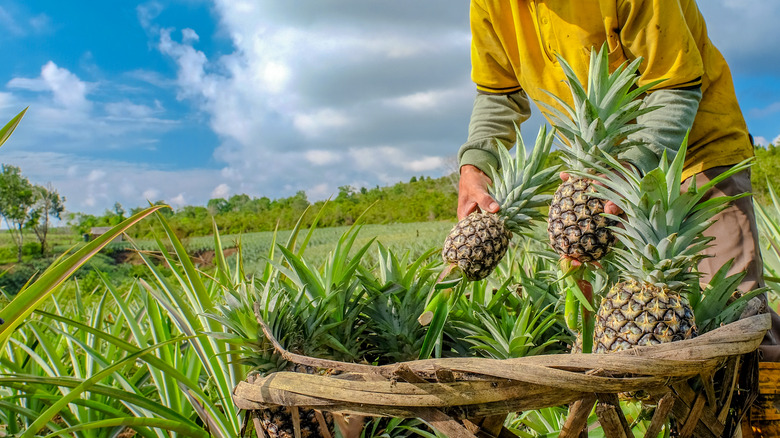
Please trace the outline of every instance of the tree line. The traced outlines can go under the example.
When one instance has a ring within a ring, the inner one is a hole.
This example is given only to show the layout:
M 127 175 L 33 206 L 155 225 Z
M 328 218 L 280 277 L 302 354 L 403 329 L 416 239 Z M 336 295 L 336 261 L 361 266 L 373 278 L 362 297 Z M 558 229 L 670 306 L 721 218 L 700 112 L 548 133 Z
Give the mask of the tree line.
M 303 190 L 287 198 L 252 197 L 246 194 L 237 194 L 227 198 L 210 199 L 205 206 L 186 206 L 176 209 L 163 210 L 166 220 L 180 238 L 210 235 L 213 231 L 212 220 L 223 234 L 234 234 L 289 229 L 293 227 L 307 208 L 320 212 L 319 227 L 351 225 L 363 214 L 365 223 L 400 223 L 441 220 L 455 220 L 457 200 L 457 173 L 438 178 L 421 176 L 389 186 L 372 188 L 343 186 L 329 200 L 311 202 Z M 41 256 L 47 252 L 47 235 L 53 218 L 64 220 L 79 235 L 88 234 L 92 227 L 114 226 L 144 207 L 127 210 L 118 202 L 101 215 L 78 213 L 65 214 L 65 199 L 49 184 L 43 186 L 30 183 L 16 166 L 2 165 L 0 176 L 0 212 L 17 248 L 18 259 L 21 260 L 25 232 L 33 231 L 40 244 Z M 768 197 L 767 178 L 780 173 L 780 143 L 766 147 L 757 146 L 755 150 L 757 159 L 752 169 L 754 196 L 758 202 L 772 202 Z M 150 218 L 130 230 L 131 238 L 148 238 L 161 231 L 156 219 Z M 309 226 L 315 215 L 310 213 L 304 220 L 303 226 Z M 554 152 L 551 160 L 559 160 Z
M 342 186 L 336 194 L 327 200 L 312 202 L 302 190 L 290 197 L 275 199 L 238 194 L 227 198 L 210 199 L 205 206 L 185 206 L 175 210 L 163 210 L 167 222 L 180 238 L 209 235 L 213 232 L 212 218 L 222 234 L 232 234 L 291 229 L 308 208 L 321 213 L 318 226 L 325 227 L 351 225 L 363 214 L 365 223 L 398 223 L 455 219 L 457 202 L 456 175 L 451 175 L 439 178 L 413 177 L 407 182 L 400 182 L 391 186 L 373 188 Z M 68 221 L 79 234 L 87 233 L 91 227 L 115 225 L 141 209 L 131 209 L 128 213 L 118 202 L 113 209 L 105 211 L 103 215 L 76 213 L 69 216 Z M 151 217 L 129 231 L 132 238 L 147 238 L 160 231 L 156 221 Z M 315 214 L 307 214 L 303 226 L 310 226 Z
M 40 243 L 40 252 L 41 256 L 45 255 L 47 250 L 47 238 L 52 219 L 60 219 L 65 209 L 65 197 L 60 195 L 50 184 L 44 186 L 33 184 L 23 176 L 19 167 L 3 164 L 0 168 L 0 214 L 3 218 L 13 241 L 17 248 L 17 260 L 21 263 L 23 251 L 25 230 L 32 230 Z

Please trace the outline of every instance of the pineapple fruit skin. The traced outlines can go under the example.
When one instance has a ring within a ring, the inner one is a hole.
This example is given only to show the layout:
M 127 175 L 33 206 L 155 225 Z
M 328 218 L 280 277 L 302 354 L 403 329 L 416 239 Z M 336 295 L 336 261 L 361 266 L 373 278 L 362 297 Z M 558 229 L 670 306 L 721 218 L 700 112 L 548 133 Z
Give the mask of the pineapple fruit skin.
M 277 407 L 269 408 L 262 411 L 261 423 L 265 431 L 270 438 L 295 438 L 291 407 L 278 406 Z M 323 436 L 320 430 L 314 409 L 305 409 L 301 408 L 299 411 L 302 438 L 321 438 Z M 333 424 L 332 414 L 323 411 L 326 421 L 329 425 Z
M 446 263 L 458 266 L 468 280 L 473 281 L 484 279 L 493 271 L 507 251 L 513 233 L 505 227 L 504 222 L 498 215 L 490 213 L 473 212 L 454 226 L 445 240 L 442 252 L 442 257 Z
M 261 410 L 260 422 L 262 427 L 267 435 L 271 438 L 295 438 L 293 416 L 291 407 L 281 406 L 275 406 Z M 316 416 L 315 409 L 299 408 L 299 412 L 301 435 L 302 438 L 323 438 L 324 436 L 320 429 L 320 424 Z M 297 364 L 292 364 L 287 371 L 311 374 L 316 374 L 324 372 L 313 367 Z M 324 411 L 322 413 L 332 436 L 335 429 L 335 425 L 333 417 L 330 412 Z
M 548 221 L 548 233 L 551 246 L 558 254 L 567 256 L 582 262 L 597 261 L 603 257 L 617 241 L 616 235 L 607 227 L 617 225 L 616 221 L 603 217 L 605 200 L 591 196 L 596 190 L 591 180 L 572 176 L 559 186 L 555 193 L 550 207 Z
M 654 345 L 662 343 L 690 339 L 697 335 L 696 327 L 692 308 L 684 296 L 673 290 L 635 281 L 630 281 L 615 284 L 603 299 L 596 315 L 596 326 L 594 334 L 594 353 L 605 353 L 623 350 L 637 346 Z

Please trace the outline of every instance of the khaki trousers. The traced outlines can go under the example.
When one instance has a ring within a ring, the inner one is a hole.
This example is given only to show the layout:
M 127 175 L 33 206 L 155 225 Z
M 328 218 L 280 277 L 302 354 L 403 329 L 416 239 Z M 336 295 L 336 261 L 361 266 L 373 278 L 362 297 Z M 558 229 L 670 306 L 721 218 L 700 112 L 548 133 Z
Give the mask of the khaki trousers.
M 745 292 L 764 286 L 763 275 L 763 265 L 760 252 L 758 233 L 752 198 L 747 196 L 737 200 L 716 216 L 716 221 L 704 234 L 715 238 L 706 253 L 711 256 L 700 263 L 699 268 L 703 275 L 701 279 L 703 283 L 709 282 L 713 275 L 730 259 L 735 260 L 728 274 L 743 272 L 748 273 L 738 289 Z M 759 348 L 763 361 L 780 362 L 780 316 L 766 306 L 767 300 L 765 293 L 761 297 L 763 309 L 759 313 L 769 311 L 772 316 L 772 327 Z M 706 194 L 703 200 L 718 196 L 732 196 L 744 193 L 752 193 L 749 170 L 734 175 L 719 183 Z M 724 166 L 710 169 L 695 175 L 697 187 L 705 184 L 730 167 Z M 683 182 L 683 190 L 687 190 L 693 178 L 689 178 Z

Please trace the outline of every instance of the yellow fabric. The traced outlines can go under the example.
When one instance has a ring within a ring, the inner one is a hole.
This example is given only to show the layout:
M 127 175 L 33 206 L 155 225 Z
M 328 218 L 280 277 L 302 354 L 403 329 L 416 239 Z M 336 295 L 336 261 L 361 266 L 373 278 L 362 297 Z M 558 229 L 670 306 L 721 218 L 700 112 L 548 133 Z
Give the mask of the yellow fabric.
M 472 53 L 472 78 L 481 93 L 503 94 L 524 90 L 532 100 L 556 104 L 542 89 L 571 102 L 571 95 L 564 81 L 565 77 L 554 55 L 559 54 L 570 63 L 582 82 L 586 79 L 591 48 L 599 48 L 606 41 L 608 45 L 610 65 L 613 69 L 624 62 L 642 57 L 640 85 L 665 78 L 655 89 L 678 88 L 701 85 L 703 97 L 690 134 L 684 178 L 713 167 L 734 164 L 753 155 L 745 122 L 737 102 L 730 71 L 724 59 L 708 38 L 705 23 L 694 0 L 589 0 L 585 1 L 505 0 L 471 0 Z

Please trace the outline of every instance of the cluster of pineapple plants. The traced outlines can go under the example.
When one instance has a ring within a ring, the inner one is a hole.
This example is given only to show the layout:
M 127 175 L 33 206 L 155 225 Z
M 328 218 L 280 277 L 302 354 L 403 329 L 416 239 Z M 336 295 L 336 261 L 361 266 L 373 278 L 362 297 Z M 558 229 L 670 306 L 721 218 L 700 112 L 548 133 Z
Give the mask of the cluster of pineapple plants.
M 290 240 L 276 249 L 282 255 L 269 254 L 267 268 L 251 288 L 231 293 L 215 314 L 231 331 L 230 342 L 240 347 L 240 358 L 252 368 L 251 374 L 265 375 L 279 371 L 329 373 L 333 370 L 297 366 L 283 361 L 254 317 L 256 312 L 269 328 L 273 337 L 290 353 L 323 359 L 381 365 L 434 357 L 459 357 L 476 356 L 505 358 L 564 351 L 569 336 L 555 309 L 556 299 L 551 282 L 542 280 L 547 272 L 535 271 L 547 266 L 529 257 L 518 260 L 512 257 L 503 258 L 501 270 L 522 273 L 493 288 L 486 281 L 460 284 L 443 292 L 435 283 L 442 266 L 434 248 L 417 257 L 395 253 L 380 243 L 371 241 L 360 247 L 353 246 L 361 226 L 354 226 L 344 234 L 324 262 L 317 266 L 307 261 L 305 250 L 311 231 L 302 240 L 294 234 Z M 332 433 L 358 429 L 366 436 L 414 436 L 420 434 L 433 436 L 436 432 L 418 420 L 396 421 L 347 417 L 309 410 L 280 407 L 272 407 L 253 414 L 266 435 L 272 437 L 294 437 L 296 420 L 302 436 L 326 436 L 323 426 Z M 448 294 L 447 321 L 435 319 L 424 326 L 418 319 L 441 294 Z

